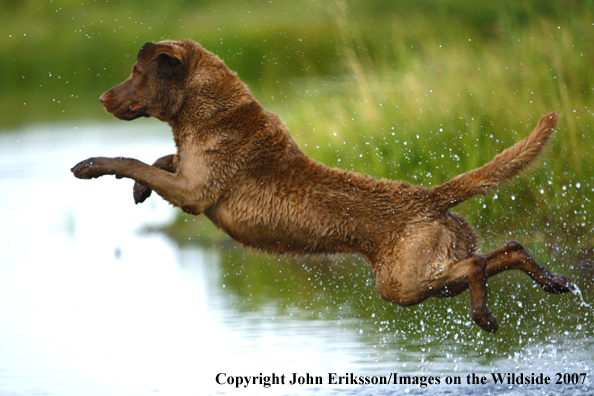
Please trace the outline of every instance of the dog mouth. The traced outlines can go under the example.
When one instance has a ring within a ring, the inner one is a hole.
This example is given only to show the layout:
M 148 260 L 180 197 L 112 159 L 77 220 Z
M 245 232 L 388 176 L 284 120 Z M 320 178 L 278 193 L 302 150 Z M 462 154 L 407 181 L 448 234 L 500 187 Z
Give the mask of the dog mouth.
M 112 114 L 117 118 L 123 120 L 133 120 L 137 118 L 144 117 L 149 117 L 143 105 L 139 103 L 131 105 L 121 106 L 115 109 L 110 109 L 106 107 L 105 108 L 108 112 Z
M 137 118 L 144 117 L 149 117 L 149 115 L 143 110 L 145 109 L 135 109 L 131 106 L 130 108 L 124 111 L 120 111 L 110 112 L 117 118 L 123 120 L 133 120 Z
M 103 106 L 108 113 L 113 114 L 117 118 L 123 120 L 133 120 L 140 117 L 149 117 L 149 116 L 144 105 L 140 103 L 125 104 L 124 102 L 117 103 L 113 100 L 116 99 L 108 91 L 99 98 Z

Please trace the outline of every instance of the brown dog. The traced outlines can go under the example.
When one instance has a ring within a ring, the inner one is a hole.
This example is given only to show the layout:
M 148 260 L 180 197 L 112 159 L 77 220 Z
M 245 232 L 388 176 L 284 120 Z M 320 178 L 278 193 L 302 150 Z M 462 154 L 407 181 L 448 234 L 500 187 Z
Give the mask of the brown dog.
M 192 41 L 146 43 L 140 51 L 130 77 L 101 96 L 101 101 L 107 111 L 124 120 L 153 116 L 170 124 L 178 153 L 158 159 L 152 166 L 130 158 L 89 158 L 71 169 L 77 178 L 88 179 L 106 175 L 135 179 L 134 198 L 137 203 L 143 202 L 153 190 L 170 203 L 194 215 L 204 214 L 221 229 L 244 245 L 276 253 L 328 253 L 347 252 L 362 255 L 373 268 L 379 293 L 385 300 L 404 306 L 416 304 L 431 296 L 452 297 L 469 288 L 472 318 L 484 331 L 495 332 L 499 327 L 487 304 L 487 278 L 508 269 L 521 269 L 548 293 L 565 293 L 575 288 L 568 277 L 550 273 L 540 265 L 515 241 L 484 255 L 476 255 L 477 235 L 463 218 L 447 210 L 478 194 L 486 194 L 518 174 L 541 153 L 557 122 L 557 112 L 544 116 L 530 135 L 480 168 L 458 176 L 442 185 L 430 188 L 389 180 L 378 180 L 368 176 L 327 167 L 307 157 L 299 148 L 279 118 L 263 109 L 240 79 L 216 56 Z

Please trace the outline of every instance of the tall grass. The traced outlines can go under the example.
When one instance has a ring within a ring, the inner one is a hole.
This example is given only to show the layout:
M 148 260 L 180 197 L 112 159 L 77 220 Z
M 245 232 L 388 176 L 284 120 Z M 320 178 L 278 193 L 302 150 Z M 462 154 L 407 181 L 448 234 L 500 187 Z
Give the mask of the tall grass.
M 514 22 L 513 14 L 503 15 L 496 30 L 482 36 L 457 25 L 449 35 L 450 26 L 435 23 L 419 27 L 414 19 L 394 28 L 390 33 L 392 45 L 372 54 L 365 46 L 365 34 L 356 29 L 345 2 L 339 1 L 334 16 L 336 33 L 341 37 L 339 48 L 340 62 L 345 73 L 339 78 L 310 80 L 293 95 L 307 97 L 290 105 L 283 116 L 298 141 L 311 156 L 329 165 L 367 173 L 379 177 L 405 180 L 424 185 L 440 184 L 458 174 L 475 168 L 491 160 L 493 156 L 525 137 L 543 114 L 559 109 L 564 115 L 551 144 L 540 163 L 514 184 L 484 198 L 477 198 L 457 208 L 484 234 L 486 247 L 491 247 L 513 238 L 550 247 L 564 246 L 576 249 L 592 243 L 592 210 L 590 202 L 594 195 L 591 158 L 594 139 L 591 133 L 594 77 L 590 70 L 594 57 L 589 44 L 594 40 L 592 8 L 566 17 L 563 25 L 541 16 L 522 21 L 521 26 Z

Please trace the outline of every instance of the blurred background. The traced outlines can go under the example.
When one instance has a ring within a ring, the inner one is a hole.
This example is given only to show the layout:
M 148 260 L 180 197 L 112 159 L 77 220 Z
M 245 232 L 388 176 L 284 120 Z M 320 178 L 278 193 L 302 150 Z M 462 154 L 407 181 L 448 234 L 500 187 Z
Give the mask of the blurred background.
M 149 394 L 234 394 L 235 389 L 215 384 L 214 374 L 252 375 L 267 372 L 384 374 L 391 372 L 436 375 L 496 372 L 592 373 L 593 341 L 590 303 L 594 294 L 593 179 L 594 1 L 508 0 L 481 2 L 466 0 L 334 0 L 121 1 L 117 0 L 0 0 L 0 281 L 0 395 Z M 175 150 L 168 126 L 153 119 L 122 122 L 103 111 L 98 99 L 104 91 L 126 79 L 144 42 L 191 38 L 221 57 L 247 84 L 264 107 L 280 115 L 305 153 L 326 165 L 431 186 L 479 166 L 527 135 L 541 116 L 555 109 L 564 112 L 558 129 L 541 160 L 523 178 L 487 197 L 478 197 L 456 208 L 480 232 L 482 253 L 513 239 L 520 241 L 547 268 L 573 277 L 581 294 L 558 296 L 544 294 L 523 274 L 505 273 L 489 281 L 489 302 L 501 326 L 496 336 L 483 333 L 470 321 L 467 293 L 452 300 L 431 300 L 412 308 L 398 308 L 379 299 L 368 265 L 353 257 L 291 259 L 244 251 L 202 217 L 185 216 L 155 196 L 139 207 L 132 204 L 132 182 L 105 177 L 89 182 L 74 179 L 68 169 L 89 156 L 127 155 L 149 163 Z M 338 393 L 447 392 L 452 389 L 305 387 L 267 389 L 276 394 Z M 544 394 L 540 387 L 490 387 L 484 389 L 497 394 Z M 583 384 L 569 384 L 544 390 L 584 395 L 592 389 L 590 376 Z M 458 393 L 473 392 L 474 387 L 462 387 Z

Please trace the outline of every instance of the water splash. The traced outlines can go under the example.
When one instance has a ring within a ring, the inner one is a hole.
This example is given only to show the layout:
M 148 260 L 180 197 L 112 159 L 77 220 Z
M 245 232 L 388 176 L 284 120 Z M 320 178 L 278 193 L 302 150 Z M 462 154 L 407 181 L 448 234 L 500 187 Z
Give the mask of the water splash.
M 572 289 L 571 292 L 579 297 L 581 301 L 580 304 L 580 306 L 585 307 L 592 308 L 591 304 L 586 303 L 585 301 L 582 293 L 578 286 L 574 284 Z

